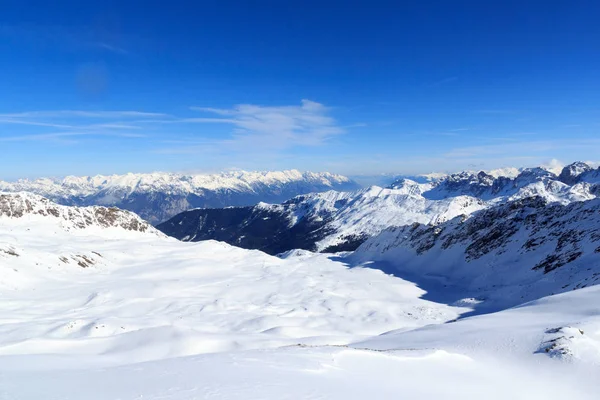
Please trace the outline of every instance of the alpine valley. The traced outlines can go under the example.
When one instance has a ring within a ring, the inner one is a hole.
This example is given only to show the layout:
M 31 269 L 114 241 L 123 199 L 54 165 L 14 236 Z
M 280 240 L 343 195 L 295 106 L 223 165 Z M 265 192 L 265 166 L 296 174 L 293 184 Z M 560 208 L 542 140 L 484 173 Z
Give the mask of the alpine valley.
M 0 202 L 0 399 L 55 399 L 393 399 L 595 399 L 600 391 L 600 203 L 600 170 L 578 161 L 558 171 L 535 168 L 397 178 L 387 187 L 358 188 L 350 179 L 328 173 L 230 173 L 205 177 L 158 174 L 1 183 Z

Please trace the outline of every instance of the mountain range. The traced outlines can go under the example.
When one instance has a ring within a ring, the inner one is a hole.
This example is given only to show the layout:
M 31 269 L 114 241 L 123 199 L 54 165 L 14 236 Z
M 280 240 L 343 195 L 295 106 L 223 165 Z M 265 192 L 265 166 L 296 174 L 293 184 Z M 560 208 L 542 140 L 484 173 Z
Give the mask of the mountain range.
M 354 250 L 367 239 L 390 227 L 409 225 L 416 222 L 436 225 L 462 215 L 469 215 L 476 211 L 496 206 L 505 202 L 537 196 L 550 203 L 568 204 L 572 202 L 594 199 L 600 192 L 600 168 L 595 169 L 584 163 L 577 162 L 563 168 L 559 175 L 542 168 L 527 168 L 509 176 L 495 176 L 482 171 L 477 173 L 465 172 L 441 176 L 422 183 L 406 178 L 398 179 L 387 188 L 373 187 L 350 192 L 331 191 L 298 196 L 280 204 L 261 203 L 254 206 L 219 209 L 197 209 L 184 212 L 157 226 L 164 233 L 184 241 L 219 240 L 241 247 L 260 250 L 274 254 L 298 248 L 314 251 L 334 252 Z
M 300 194 L 330 190 L 353 190 L 359 187 L 355 182 L 344 176 L 328 173 L 300 172 L 296 170 L 275 172 L 253 172 L 239 171 L 208 175 L 204 174 L 191 175 L 167 173 L 135 174 L 85 177 L 70 176 L 62 179 L 45 178 L 33 180 L 19 180 L 15 182 L 0 181 L 0 191 L 9 192 L 31 192 L 45 197 L 63 205 L 86 206 L 92 205 L 113 206 L 134 212 L 153 224 L 157 224 L 179 213 L 194 208 L 203 207 L 221 208 L 219 207 L 252 205 L 261 201 L 270 202 L 281 202 Z

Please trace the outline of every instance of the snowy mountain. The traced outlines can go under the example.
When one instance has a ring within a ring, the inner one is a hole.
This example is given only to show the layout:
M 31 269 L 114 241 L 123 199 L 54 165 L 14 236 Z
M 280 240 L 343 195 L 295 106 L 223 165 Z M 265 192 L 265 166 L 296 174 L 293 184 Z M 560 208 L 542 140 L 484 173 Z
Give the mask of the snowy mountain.
M 417 274 L 422 277 L 433 276 L 461 286 L 485 308 L 504 308 L 548 295 L 596 284 L 600 281 L 600 198 L 566 205 L 550 202 L 542 197 L 529 197 L 475 212 L 470 216 L 465 215 L 437 225 L 420 224 L 391 228 L 368 240 L 359 247 L 353 256 L 359 261 L 384 261 L 390 263 L 397 273 Z
M 418 175 L 385 173 L 376 175 L 351 175 L 350 178 L 359 183 L 365 187 L 372 186 L 391 187 L 395 182 L 407 179 L 419 183 L 428 183 L 443 180 L 451 174 L 440 172 L 433 172 L 435 173 L 419 174 Z M 523 169 L 521 168 L 507 167 L 484 171 L 484 172 L 495 177 L 516 177 Z M 472 174 L 479 172 L 467 171 Z
M 300 251 L 291 252 L 279 258 L 217 242 L 186 243 L 147 231 L 130 231 L 119 222 L 138 217 L 114 209 L 104 224 L 96 211 L 104 207 L 80 208 L 58 206 L 35 195 L 3 194 L 0 221 L 0 392 L 5 398 L 29 400 L 47 398 L 189 399 L 194 398 L 239 399 L 325 398 L 342 400 L 367 398 L 478 399 L 595 399 L 600 388 L 597 377 L 600 370 L 600 290 L 595 286 L 545 298 L 496 313 L 467 317 L 488 299 L 469 295 L 482 294 L 496 280 L 498 300 L 495 306 L 514 304 L 569 283 L 565 290 L 594 284 L 599 267 L 595 250 L 599 199 L 563 205 L 538 198 L 521 200 L 476 212 L 462 223 L 462 216 L 438 225 L 442 229 L 434 246 L 418 255 L 412 246 L 413 240 L 427 242 L 429 226 L 406 227 L 407 242 L 389 242 L 392 247 L 411 252 L 411 260 L 430 254 L 431 263 L 412 264 L 416 283 L 381 271 L 383 263 Z M 544 251 L 556 254 L 565 265 L 538 264 Z M 529 287 L 532 294 L 514 292 L 505 287 Z M 468 255 L 473 258 L 468 268 L 457 262 Z M 362 252 L 369 240 L 356 254 L 381 254 L 382 250 Z M 500 269 L 486 264 L 498 256 Z M 369 203 L 368 190 L 358 200 Z M 379 189 L 394 203 L 390 190 Z M 513 268 L 506 266 L 512 252 Z M 526 246 L 525 236 L 536 239 Z M 573 262 L 573 251 L 582 253 Z M 439 246 L 449 240 L 446 251 Z M 82 226 L 71 221 L 89 221 Z
M 243 206 L 255 204 L 261 201 L 280 202 L 300 194 L 330 190 L 351 190 L 359 188 L 357 184 L 344 176 L 327 173 L 314 173 L 292 170 L 277 172 L 248 172 L 242 171 L 208 175 L 186 175 L 167 173 L 137 174 L 85 177 L 70 176 L 63 179 L 54 179 L 20 180 L 16 182 L 0 182 L 0 191 L 11 192 L 27 191 L 43 196 L 63 205 L 87 206 L 92 205 L 113 206 L 132 211 L 154 224 L 161 222 L 183 211 L 198 207 L 212 207 Z
M 259 249 L 271 254 L 275 254 L 297 248 L 309 250 L 329 252 L 353 250 L 367 238 L 390 226 L 409 224 L 417 221 L 425 223 L 444 221 L 465 213 L 483 208 L 485 203 L 473 197 L 459 196 L 438 201 L 433 201 L 400 189 L 386 189 L 374 186 L 355 192 L 339 192 L 333 191 L 299 196 L 279 205 L 274 205 L 263 203 L 250 207 L 215 209 L 198 209 L 184 212 L 157 226 L 163 233 L 185 241 L 197 241 L 211 239 L 223 241 L 244 248 Z
M 418 191 L 427 199 L 437 200 L 462 195 L 476 197 L 483 200 L 497 199 L 501 201 L 539 195 L 555 201 L 567 202 L 585 200 L 595 197 L 600 180 L 594 177 L 600 177 L 600 169 L 594 170 L 583 163 L 575 163 L 565 167 L 559 176 L 542 168 L 530 168 L 524 169 L 514 176 L 494 176 L 483 171 L 477 173 L 467 172 L 452 174 L 432 183 L 420 184 L 410 180 L 402 179 L 393 183 L 390 187 L 400 189 L 407 186 L 413 191 Z M 576 169 L 582 165 L 586 165 L 587 169 Z
M 593 199 L 600 193 L 600 169 L 585 168 L 583 163 L 576 163 L 564 168 L 560 176 L 541 168 L 524 169 L 515 176 L 493 176 L 482 171 L 478 173 L 465 172 L 450 175 L 424 183 L 420 183 L 404 178 L 395 182 L 388 188 L 373 187 L 353 192 L 328 192 L 299 196 L 278 205 L 261 203 L 252 207 L 217 209 L 198 209 L 182 213 L 156 227 L 164 233 L 184 241 L 215 239 L 245 248 L 258 249 L 274 254 L 297 248 L 315 251 L 333 252 L 354 250 L 364 241 L 389 227 L 408 225 L 413 223 L 438 224 L 463 214 L 468 215 L 475 211 L 494 206 L 503 202 L 534 197 L 542 197 L 548 202 L 556 202 L 562 204 Z

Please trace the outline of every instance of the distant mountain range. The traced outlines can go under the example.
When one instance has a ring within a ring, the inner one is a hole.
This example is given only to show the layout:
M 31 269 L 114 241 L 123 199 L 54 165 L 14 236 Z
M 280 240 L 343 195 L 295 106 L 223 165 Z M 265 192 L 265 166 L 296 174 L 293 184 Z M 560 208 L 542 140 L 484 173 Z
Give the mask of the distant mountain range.
M 278 203 L 300 194 L 333 190 L 354 190 L 359 188 L 358 184 L 344 176 L 328 173 L 300 172 L 296 170 L 275 172 L 250 172 L 240 171 L 209 175 L 187 175 L 168 173 L 134 174 L 86 177 L 69 176 L 63 179 L 53 179 L 21 180 L 14 182 L 0 182 L 0 191 L 9 192 L 17 192 L 24 191 L 38 194 L 63 205 L 87 206 L 92 205 L 113 206 L 134 212 L 153 224 L 157 224 L 183 211 L 200 207 L 220 208 L 220 207 L 253 205 L 261 201 Z
M 419 223 L 437 225 L 461 215 L 469 215 L 476 211 L 519 199 L 538 197 L 549 203 L 568 204 L 572 202 L 594 199 L 600 192 L 600 169 L 595 169 L 584 163 L 579 162 L 566 166 L 559 175 L 542 168 L 532 168 L 516 171 L 510 168 L 508 176 L 492 175 L 482 171 L 478 173 L 466 172 L 436 177 L 423 184 L 407 178 L 399 179 L 387 188 L 374 187 L 350 192 L 331 191 L 298 196 L 281 204 L 260 204 L 253 206 L 222 209 L 198 209 L 184 212 L 157 226 L 163 233 L 185 241 L 216 239 L 241 247 L 260 250 L 275 254 L 297 248 L 315 251 L 333 252 L 355 250 L 361 243 L 388 228 Z

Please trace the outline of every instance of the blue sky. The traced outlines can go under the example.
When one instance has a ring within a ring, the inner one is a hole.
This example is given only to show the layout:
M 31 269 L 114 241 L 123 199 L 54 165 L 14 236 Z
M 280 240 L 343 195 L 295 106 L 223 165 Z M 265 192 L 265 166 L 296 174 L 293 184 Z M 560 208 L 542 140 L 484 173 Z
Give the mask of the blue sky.
M 139 1 L 66 2 L 6 1 L 0 14 L 0 106 L 0 180 L 27 177 L 162 171 L 207 172 L 238 168 L 256 170 L 293 168 L 354 174 L 407 173 L 535 165 L 552 160 L 597 160 L 600 144 L 600 4 L 593 1 L 300 1 L 175 1 L 141 5 Z

